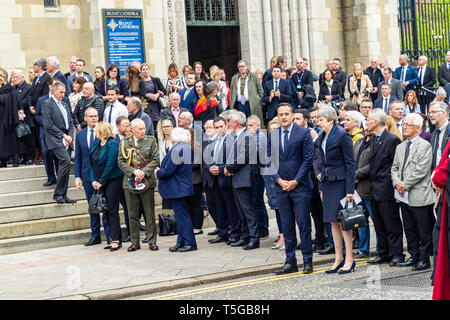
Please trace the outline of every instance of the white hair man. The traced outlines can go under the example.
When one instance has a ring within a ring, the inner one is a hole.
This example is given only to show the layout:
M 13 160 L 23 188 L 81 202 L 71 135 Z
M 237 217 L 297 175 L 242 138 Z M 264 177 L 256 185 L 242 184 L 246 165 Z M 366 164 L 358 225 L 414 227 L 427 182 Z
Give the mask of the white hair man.
M 390 266 L 397 266 L 404 261 L 403 246 L 402 242 L 403 236 L 403 230 L 398 208 L 394 196 L 390 170 L 397 145 L 401 142 L 399 138 L 385 129 L 386 119 L 386 115 L 381 108 L 377 108 L 370 111 L 367 119 L 366 126 L 373 134 L 370 145 L 372 155 L 370 161 L 370 174 L 371 188 L 373 221 L 378 239 L 378 257 L 368 262 L 371 264 L 377 264 L 389 262 Z
M 95 88 L 93 82 L 87 82 L 83 85 L 82 98 L 78 102 L 75 108 L 74 113 L 75 117 L 74 118 L 75 126 L 78 131 L 86 127 L 86 123 L 84 120 L 84 114 L 87 108 L 92 107 L 96 109 L 98 113 L 99 119 L 103 119 L 104 107 L 104 103 L 103 98 L 95 93 Z
M 67 86 L 67 81 L 65 77 L 59 69 L 60 67 L 60 62 L 57 57 L 53 56 L 51 56 L 47 58 L 46 63 L 47 67 L 47 71 L 51 78 L 57 77 L 61 82 Z
M 436 72 L 435 68 L 427 65 L 428 59 L 426 56 L 420 56 L 418 59 L 418 79 L 417 88 L 424 89 L 431 89 L 435 86 L 436 80 Z M 432 99 L 432 94 L 424 90 L 419 90 L 417 96 L 419 105 L 421 109 L 421 113 L 426 114 L 428 108 L 428 104 Z
M 427 141 L 419 137 L 423 123 L 423 117 L 417 113 L 407 114 L 403 124 L 403 133 L 405 140 L 397 146 L 391 170 L 392 183 L 400 197 L 405 200 L 400 201 L 404 229 L 408 246 L 408 251 L 411 256 L 407 261 L 399 264 L 399 266 L 412 266 L 415 271 L 429 269 L 431 266 L 429 257 L 432 252 L 432 233 L 435 221 L 433 206 L 435 202 L 435 194 L 432 189 L 429 169 L 432 162 L 432 147 Z

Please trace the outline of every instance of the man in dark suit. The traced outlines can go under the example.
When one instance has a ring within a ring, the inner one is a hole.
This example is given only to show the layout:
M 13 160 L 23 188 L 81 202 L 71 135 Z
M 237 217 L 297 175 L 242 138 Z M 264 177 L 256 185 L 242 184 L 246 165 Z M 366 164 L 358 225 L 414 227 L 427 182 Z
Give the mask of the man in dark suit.
M 419 104 L 421 109 L 421 113 L 428 114 L 428 105 L 433 99 L 434 95 L 429 93 L 426 91 L 421 89 L 425 88 L 431 90 L 434 86 L 436 82 L 436 71 L 433 67 L 427 66 L 427 56 L 420 56 L 418 60 L 418 80 L 417 85 L 418 93 L 417 95 Z
M 262 100 L 266 104 L 265 107 L 267 114 L 267 123 L 269 122 L 276 116 L 277 112 L 278 105 L 283 102 L 289 102 L 291 97 L 291 92 L 290 85 L 288 80 L 281 79 L 281 68 L 278 66 L 274 66 L 272 72 L 273 79 L 267 81 L 263 84 L 264 94 Z
M 342 92 L 342 97 L 346 96 L 345 95 L 345 89 L 347 80 L 347 76 L 345 72 L 342 70 L 341 65 L 341 60 L 338 58 L 334 58 L 336 59 L 333 59 L 332 67 L 332 71 L 334 72 L 335 77 L 335 81 L 337 81 L 340 83 Z
M 372 212 L 374 225 L 378 240 L 378 257 L 368 262 L 372 264 L 377 264 L 389 262 L 390 266 L 398 266 L 404 262 L 403 246 L 402 242 L 403 238 L 403 229 L 398 207 L 394 197 L 394 190 L 391 178 L 391 168 L 394 158 L 396 147 L 401 142 L 399 138 L 385 129 L 386 115 L 380 108 L 369 111 L 367 122 L 367 129 L 373 133 L 370 143 L 371 152 L 370 167 L 371 195 Z
M 191 102 L 195 97 L 196 95 L 194 86 L 196 81 L 196 76 L 194 72 L 192 72 L 186 77 L 186 81 L 187 87 L 183 89 L 179 92 L 180 96 L 180 106 L 185 109 L 191 111 L 190 108 Z
M 382 95 L 380 98 L 375 101 L 373 108 L 378 108 L 382 109 L 385 113 L 385 114 L 389 114 L 389 106 L 392 101 L 395 101 L 391 95 L 391 88 L 387 83 L 383 83 L 381 86 L 381 91 Z
M 434 170 L 439 163 L 443 152 L 448 142 L 449 138 L 449 132 L 448 109 L 447 104 L 440 102 L 431 102 L 429 109 L 429 115 L 431 124 L 435 126 L 436 128 L 432 134 L 431 141 L 433 157 L 432 158 L 431 170 Z
M 95 133 L 96 126 L 98 122 L 98 111 L 94 108 L 88 108 L 85 112 L 85 120 L 87 124 L 86 128 L 83 129 L 77 133 L 75 152 L 75 159 L 74 163 L 75 169 L 75 185 L 80 191 L 83 187 L 84 189 L 88 203 L 95 191 L 92 185 L 90 170 L 91 167 L 90 162 L 90 151 L 97 139 Z M 100 223 L 100 215 L 90 213 L 91 238 L 83 245 L 89 246 L 101 244 Z M 110 231 L 107 216 L 103 214 L 103 222 L 106 238 L 110 239 Z
M 183 112 L 189 112 L 189 110 L 184 108 L 180 108 L 180 98 L 181 98 L 180 94 L 179 94 L 175 92 L 170 95 L 169 107 L 161 111 L 160 118 L 161 123 L 165 120 L 169 120 L 171 121 L 174 128 L 178 126 L 178 119 L 179 115 Z
M 58 167 L 57 182 L 53 197 L 58 204 L 69 203 L 77 202 L 67 197 L 67 192 L 70 173 L 70 166 L 71 162 L 70 155 L 68 151 L 72 143 L 74 131 L 74 123 L 71 114 L 70 106 L 62 101 L 65 95 L 66 89 L 63 83 L 57 82 L 52 86 L 52 97 L 42 103 L 42 120 L 45 133 L 45 142 L 48 149 L 51 150 L 58 160 Z
M 36 60 L 35 59 L 33 67 L 37 76 L 33 82 L 30 94 L 30 107 L 35 108 L 37 102 L 40 97 L 47 95 L 49 91 L 48 86 L 48 81 L 51 77 L 46 71 L 46 59 L 40 58 Z
M 234 142 L 233 137 L 227 133 L 227 124 L 224 118 L 219 117 L 214 120 L 214 127 L 217 134 L 216 139 L 211 142 L 207 147 L 205 151 L 205 157 L 204 162 L 206 186 L 212 190 L 217 216 L 217 225 L 218 233 L 216 238 L 208 240 L 211 243 L 227 242 L 228 245 L 239 241 L 241 230 L 241 221 L 236 207 L 231 185 L 231 177 L 227 176 L 223 173 L 227 158 L 230 152 Z
M 398 80 L 393 78 L 393 72 L 391 68 L 387 67 L 388 68 L 383 69 L 383 73 L 384 81 L 378 84 L 378 98 L 382 97 L 381 84 L 386 83 L 390 86 L 391 90 L 391 94 L 394 100 L 399 100 L 399 101 L 403 100 L 403 92 L 401 82 Z
M 303 59 L 299 57 L 296 61 L 296 65 L 297 69 L 292 75 L 290 79 L 294 84 L 296 88 L 297 95 L 299 100 L 302 100 L 305 96 L 305 90 L 301 90 L 304 89 L 306 85 L 310 85 L 312 89 L 313 87 L 314 81 L 312 72 L 308 70 L 303 67 Z M 298 104 L 297 102 L 296 107 Z
M 47 58 L 46 63 L 47 69 L 47 73 L 53 78 L 55 77 L 59 79 L 61 83 L 62 83 L 67 86 L 67 81 L 65 77 L 59 69 L 60 65 L 60 64 L 59 60 L 54 56 L 52 56 Z M 66 91 L 66 96 L 68 95 Z
M 49 94 L 44 96 L 40 97 L 36 105 L 35 120 L 38 125 L 39 131 L 39 138 L 42 151 L 42 156 L 48 180 L 42 186 L 47 187 L 56 184 L 56 173 L 54 173 L 58 171 L 58 165 L 57 160 L 52 151 L 47 148 L 45 141 L 45 131 L 43 127 L 42 114 L 42 103 L 47 100 L 51 98 L 51 92 L 52 88 L 55 83 L 59 82 L 59 79 L 55 78 L 50 78 L 48 82 Z M 71 104 L 67 97 L 64 97 L 62 101 L 69 105 Z
M 371 94 L 370 92 L 370 97 L 371 99 L 374 104 L 378 96 L 378 85 L 382 83 L 384 79 L 382 70 L 378 67 L 378 59 L 372 57 L 371 62 L 371 66 L 367 67 L 368 68 L 364 71 L 369 77 L 371 81 L 373 88 Z
M 446 85 L 450 83 L 450 51 L 448 51 L 446 55 L 446 62 L 445 62 L 438 67 L 438 75 L 439 85 L 443 87 Z
M 256 143 L 251 135 L 245 127 L 246 123 L 246 118 L 244 113 L 240 112 L 231 113 L 229 122 L 233 130 L 235 138 L 232 149 L 227 158 L 227 163 L 223 168 L 223 174 L 230 177 L 232 181 L 232 190 L 238 212 L 242 223 L 240 240 L 231 244 L 234 247 L 243 246 L 243 250 L 250 250 L 258 248 L 260 246 L 258 234 L 258 218 L 253 203 L 253 193 L 254 177 L 253 166 L 257 163 L 256 154 Z
M 418 76 L 417 69 L 409 64 L 409 57 L 406 55 L 401 55 L 399 58 L 399 62 L 400 66 L 395 71 L 395 78 L 401 81 L 403 92 L 403 96 L 401 100 L 403 100 L 404 95 L 410 90 L 414 90 L 418 81 Z
M 308 273 L 313 272 L 312 261 L 312 251 L 310 205 L 314 186 L 310 174 L 312 167 L 314 155 L 314 144 L 309 130 L 298 126 L 293 123 L 293 112 L 291 106 L 287 104 L 281 104 L 278 109 L 278 117 L 281 123 L 281 127 L 269 133 L 268 142 L 268 154 L 271 161 L 269 166 L 266 170 L 266 174 L 272 173 L 275 181 L 275 192 L 277 196 L 277 203 L 280 214 L 286 250 L 286 260 L 283 268 L 274 272 L 278 275 L 299 271 L 295 254 L 297 243 L 295 224 L 299 226 L 301 241 L 301 247 L 304 265 L 303 272 Z

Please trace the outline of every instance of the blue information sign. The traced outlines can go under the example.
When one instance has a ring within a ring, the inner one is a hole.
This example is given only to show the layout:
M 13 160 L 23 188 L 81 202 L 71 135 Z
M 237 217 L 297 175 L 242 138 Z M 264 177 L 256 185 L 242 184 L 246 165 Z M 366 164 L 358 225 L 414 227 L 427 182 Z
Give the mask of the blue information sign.
M 145 60 L 144 53 L 143 32 L 141 15 L 139 10 L 134 10 L 130 11 L 126 10 L 115 10 L 111 11 L 105 10 L 105 25 L 106 29 L 105 36 L 105 52 L 107 56 L 107 65 L 116 64 L 119 66 L 121 72 L 121 76 L 125 76 L 125 70 L 133 61 L 138 61 L 142 64 Z

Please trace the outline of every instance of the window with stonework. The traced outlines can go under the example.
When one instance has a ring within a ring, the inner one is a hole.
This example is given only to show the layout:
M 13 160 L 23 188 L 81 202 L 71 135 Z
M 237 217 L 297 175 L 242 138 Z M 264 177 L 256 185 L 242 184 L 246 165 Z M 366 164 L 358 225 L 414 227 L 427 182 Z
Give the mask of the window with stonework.
M 207 25 L 211 26 L 215 25 L 220 26 L 229 26 L 233 25 L 235 26 L 239 25 L 237 9 L 237 0 L 185 0 L 185 7 L 186 21 L 188 26 L 201 25 Z
M 58 0 L 44 0 L 44 8 L 49 9 L 54 9 L 58 8 Z

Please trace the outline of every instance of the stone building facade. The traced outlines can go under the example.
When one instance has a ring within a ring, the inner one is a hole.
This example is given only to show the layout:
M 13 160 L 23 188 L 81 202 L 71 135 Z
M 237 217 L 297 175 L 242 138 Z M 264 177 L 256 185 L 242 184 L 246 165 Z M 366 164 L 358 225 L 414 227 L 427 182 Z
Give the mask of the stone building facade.
M 395 67 L 400 50 L 400 43 L 397 16 L 397 0 L 225 0 L 226 3 L 235 5 L 238 13 L 239 29 L 238 57 L 248 60 L 252 70 L 259 69 L 265 70 L 271 57 L 277 55 L 287 55 L 290 65 L 294 65 L 297 57 L 310 58 L 312 69 L 321 72 L 328 58 L 340 57 L 347 72 L 351 71 L 353 63 L 358 61 L 367 66 L 373 55 Z M 67 71 L 69 58 L 74 55 L 87 60 L 87 71 L 91 73 L 96 65 L 105 66 L 104 29 L 101 9 L 141 9 L 143 13 L 143 22 L 146 57 L 154 75 L 165 78 L 167 64 L 174 62 L 181 66 L 192 62 L 189 52 L 185 0 L 54 0 L 56 8 L 44 8 L 45 0 L 1 0 L 0 5 L 0 65 L 9 71 L 16 68 L 26 69 L 36 58 L 54 55 L 60 59 L 62 71 Z

